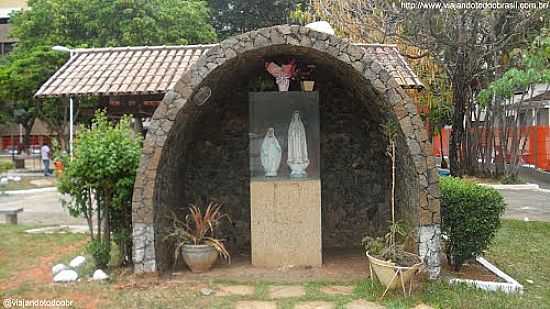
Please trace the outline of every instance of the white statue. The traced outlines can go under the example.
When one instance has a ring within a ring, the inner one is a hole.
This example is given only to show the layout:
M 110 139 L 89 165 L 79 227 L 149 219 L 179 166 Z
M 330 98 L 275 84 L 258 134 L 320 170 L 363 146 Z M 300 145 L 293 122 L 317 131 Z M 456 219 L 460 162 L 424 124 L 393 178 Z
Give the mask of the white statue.
M 309 164 L 306 135 L 304 126 L 301 120 L 301 116 L 299 111 L 294 111 L 292 117 L 288 132 L 288 158 L 287 163 L 291 170 L 290 177 L 306 177 L 306 171 L 305 171 Z
M 265 177 L 276 177 L 280 165 L 281 159 L 281 155 L 282 151 L 275 134 L 274 128 L 269 128 L 262 143 L 261 150 L 261 162 L 265 172 Z

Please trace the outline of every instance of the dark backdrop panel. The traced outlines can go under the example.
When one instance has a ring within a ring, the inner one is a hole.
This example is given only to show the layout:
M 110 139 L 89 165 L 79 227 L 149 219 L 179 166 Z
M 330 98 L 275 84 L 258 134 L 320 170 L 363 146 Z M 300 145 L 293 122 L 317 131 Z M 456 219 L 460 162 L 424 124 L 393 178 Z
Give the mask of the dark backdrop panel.
M 319 97 L 318 92 L 292 92 L 253 92 L 249 93 L 250 129 L 249 135 L 250 147 L 250 167 L 251 177 L 255 180 L 259 180 L 282 179 L 289 178 L 290 170 L 287 164 L 288 136 L 288 130 L 293 112 L 300 111 L 305 129 L 308 149 L 308 155 L 310 163 L 306 171 L 308 177 L 303 179 L 319 178 L 320 174 L 320 160 Z M 260 151 L 262 143 L 267 131 L 272 126 L 275 130 L 275 135 L 281 147 L 282 153 L 282 157 L 280 167 L 278 171 L 278 177 L 265 177 L 263 168 L 261 164 Z M 298 180 L 301 178 L 292 178 Z

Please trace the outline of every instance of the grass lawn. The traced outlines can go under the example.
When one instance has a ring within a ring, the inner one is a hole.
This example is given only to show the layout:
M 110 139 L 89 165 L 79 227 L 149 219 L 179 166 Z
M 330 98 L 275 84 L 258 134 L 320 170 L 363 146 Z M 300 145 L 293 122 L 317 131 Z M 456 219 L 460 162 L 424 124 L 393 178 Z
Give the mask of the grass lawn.
M 267 290 L 277 282 L 256 281 L 243 283 L 255 287 L 255 294 L 246 296 L 201 296 L 199 290 L 205 287 L 215 288 L 233 282 L 214 280 L 185 280 L 183 275 L 171 280 L 160 278 L 154 275 L 136 276 L 125 270 L 115 270 L 113 280 L 109 283 L 91 283 L 84 279 L 79 283 L 71 285 L 55 285 L 51 283 L 50 268 L 54 263 L 67 260 L 82 251 L 86 238 L 80 235 L 28 235 L 23 233 L 25 227 L 0 225 L 0 297 L 67 299 L 73 300 L 76 308 L 232 308 L 238 300 L 260 300 L 269 301 Z M 410 308 L 420 304 L 426 304 L 436 308 L 550 308 L 550 223 L 528 222 L 505 220 L 495 242 L 486 256 L 500 268 L 525 285 L 525 295 L 511 296 L 500 293 L 490 293 L 462 286 L 450 287 L 442 281 L 425 283 L 412 297 L 405 298 L 396 292 L 389 295 L 382 303 L 389 308 Z M 306 296 L 277 300 L 278 308 L 293 308 L 295 304 L 303 301 L 322 300 L 331 302 L 338 308 L 357 298 L 375 301 L 383 289 L 377 285 L 373 287 L 370 280 L 355 282 L 327 282 L 323 281 L 303 282 Z M 320 287 L 335 284 L 353 286 L 353 294 L 336 296 L 325 294 L 319 291 Z

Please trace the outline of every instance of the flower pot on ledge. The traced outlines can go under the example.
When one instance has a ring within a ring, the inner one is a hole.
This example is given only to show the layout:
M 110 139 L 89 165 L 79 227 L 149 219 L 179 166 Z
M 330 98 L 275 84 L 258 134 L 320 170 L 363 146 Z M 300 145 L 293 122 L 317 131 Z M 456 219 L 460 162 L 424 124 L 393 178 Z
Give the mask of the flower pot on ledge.
M 302 90 L 306 92 L 310 92 L 313 91 L 315 83 L 315 81 L 314 81 L 305 80 L 301 81 Z

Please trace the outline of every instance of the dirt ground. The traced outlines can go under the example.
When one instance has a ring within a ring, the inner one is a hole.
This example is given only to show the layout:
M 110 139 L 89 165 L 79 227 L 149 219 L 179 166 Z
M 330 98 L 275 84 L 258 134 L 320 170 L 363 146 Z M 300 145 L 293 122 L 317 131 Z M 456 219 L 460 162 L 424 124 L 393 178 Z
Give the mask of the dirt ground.
M 51 249 L 55 254 L 40 257 L 38 265 L 24 270 L 16 274 L 8 280 L 0 281 L 0 290 L 7 290 L 19 287 L 24 284 L 41 285 L 48 284 L 52 282 L 51 268 L 63 257 L 68 254 L 78 251 L 85 243 L 84 241 L 67 246 L 59 246 Z
M 186 278 L 190 280 L 209 279 L 225 280 L 239 282 L 247 282 L 259 280 L 265 281 L 287 283 L 303 282 L 310 280 L 323 280 L 339 282 L 351 282 L 359 280 L 363 280 L 369 277 L 369 271 L 367 258 L 362 253 L 359 249 L 346 249 L 342 250 L 335 250 L 325 251 L 323 255 L 323 267 L 317 267 L 291 266 L 276 268 L 277 269 L 256 267 L 251 265 L 250 257 L 242 255 L 233 257 L 230 265 L 219 263 L 209 272 L 200 274 L 192 273 L 188 269 L 175 271 L 169 277 L 176 279 Z
M 448 263 L 445 255 L 442 253 L 441 263 L 443 276 L 447 277 L 451 277 L 465 279 L 479 280 L 496 282 L 499 281 L 503 281 L 497 276 L 491 272 L 480 264 L 475 261 L 470 261 L 464 264 L 459 271 L 455 271 Z

